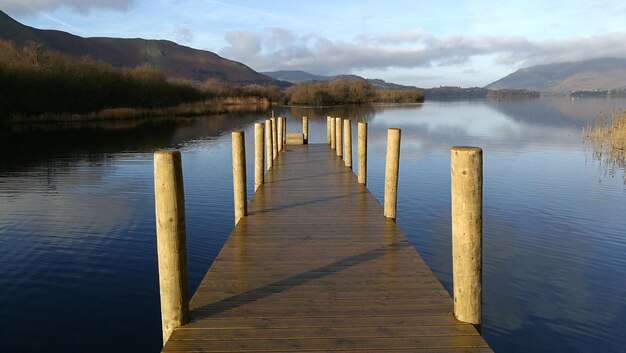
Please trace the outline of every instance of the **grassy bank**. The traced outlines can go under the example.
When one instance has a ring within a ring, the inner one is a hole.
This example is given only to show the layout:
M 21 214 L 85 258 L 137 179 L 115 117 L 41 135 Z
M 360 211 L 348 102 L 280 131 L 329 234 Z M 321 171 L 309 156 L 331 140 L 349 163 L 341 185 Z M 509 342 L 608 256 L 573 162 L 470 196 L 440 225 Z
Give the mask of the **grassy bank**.
M 607 169 L 610 174 L 614 174 L 617 169 L 626 169 L 626 110 L 620 109 L 612 114 L 610 118 L 600 114 L 594 123 L 583 128 L 582 138 L 585 143 L 593 148 L 594 159 L 600 161 Z
M 227 106 L 235 104 L 228 99 L 256 103 L 279 100 L 279 89 L 274 87 L 246 86 L 242 87 L 215 81 L 208 81 L 199 85 L 187 81 L 167 79 L 160 71 L 145 65 L 130 69 L 124 68 L 114 68 L 104 63 L 88 58 L 76 58 L 46 49 L 36 44 L 19 47 L 8 41 L 0 41 L 0 120 L 41 119 L 47 120 L 75 118 L 82 115 L 88 118 L 117 118 L 139 116 L 151 114 L 202 114 L 228 111 Z

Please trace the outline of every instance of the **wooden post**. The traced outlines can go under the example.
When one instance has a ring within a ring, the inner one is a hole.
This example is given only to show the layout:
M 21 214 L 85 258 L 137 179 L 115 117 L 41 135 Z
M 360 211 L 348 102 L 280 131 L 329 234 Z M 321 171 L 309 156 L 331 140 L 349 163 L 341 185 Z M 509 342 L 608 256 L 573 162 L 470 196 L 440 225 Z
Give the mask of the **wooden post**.
M 278 146 L 277 129 L 277 125 L 276 118 L 272 117 L 271 119 L 272 127 L 272 159 L 276 158 L 278 154 Z
M 232 131 L 232 156 L 233 178 L 234 206 L 234 216 L 235 226 L 239 221 L 240 219 L 247 215 L 246 171 L 245 150 L 245 146 L 244 131 Z
M 480 328 L 481 322 L 482 296 L 482 160 L 482 149 L 475 147 L 452 147 L 451 152 L 451 199 L 452 233 L 452 253 L 454 304 L 454 315 L 459 321 L 471 323 Z
M 180 151 L 161 151 L 154 153 L 154 177 L 156 228 L 160 295 L 163 345 L 165 345 L 174 329 L 189 322 L 188 293 L 188 282 L 186 252 L 186 233 L 184 195 L 181 156 Z
M 342 157 L 343 148 L 342 145 L 342 118 L 338 117 L 335 120 L 335 126 L 336 152 L 337 156 Z
M 384 216 L 392 219 L 395 221 L 396 217 L 397 197 L 399 166 L 401 130 L 393 127 L 388 130 L 387 143 L 385 176 L 384 199 Z
M 273 149 L 272 128 L 271 119 L 267 119 L 265 125 L 266 125 L 265 132 L 265 144 L 266 154 L 265 158 L 266 158 L 267 169 L 269 172 L 269 170 L 273 165 Z
M 327 144 L 331 145 L 331 117 L 329 116 L 327 116 Z
M 255 192 L 258 188 L 258 187 L 264 183 L 264 124 L 260 123 L 256 123 L 255 126 Z
M 330 131 L 331 145 L 331 149 L 336 149 L 336 135 L 335 131 L 336 129 L 335 118 L 331 118 L 329 124 L 330 122 L 330 127 L 331 133 Z
M 283 149 L 286 144 L 287 130 L 287 122 L 286 117 L 282 117 L 283 121 L 283 136 L 282 141 Z
M 283 129 L 284 121 L 282 117 L 278 117 L 278 122 L 277 120 L 278 126 L 278 142 L 279 140 L 278 147 L 278 151 L 279 153 L 282 152 L 283 148 L 283 135 L 284 131 Z
M 303 144 L 308 144 L 308 117 L 304 116 L 302 118 L 302 122 L 303 140 Z
M 367 174 L 367 123 L 363 122 L 359 122 L 358 125 L 358 183 L 362 184 L 366 184 Z
M 343 127 L 343 138 L 344 142 L 343 147 L 344 147 L 343 151 L 344 161 L 346 167 L 352 168 L 352 145 L 351 136 L 352 138 L 351 129 L 351 119 L 344 119 L 343 122 L 344 126 Z

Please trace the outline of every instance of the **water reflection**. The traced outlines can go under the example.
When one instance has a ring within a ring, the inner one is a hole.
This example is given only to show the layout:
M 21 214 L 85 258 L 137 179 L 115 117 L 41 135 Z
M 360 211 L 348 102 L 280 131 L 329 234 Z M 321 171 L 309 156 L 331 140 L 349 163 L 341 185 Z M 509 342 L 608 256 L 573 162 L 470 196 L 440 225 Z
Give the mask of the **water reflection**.
M 451 288 L 450 257 L 449 148 L 453 145 L 479 145 L 485 149 L 484 260 L 484 335 L 497 352 L 601 351 L 618 353 L 626 344 L 626 294 L 625 187 L 621 180 L 599 180 L 598 170 L 588 160 L 580 139 L 580 128 L 602 111 L 625 105 L 626 100 L 576 100 L 551 98 L 526 101 L 427 102 L 421 105 L 393 106 L 353 106 L 313 109 L 297 107 L 275 108 L 275 114 L 288 116 L 288 131 L 299 131 L 301 115 L 309 116 L 311 142 L 326 142 L 326 115 L 347 117 L 369 122 L 368 189 L 382 201 L 386 132 L 387 127 L 401 127 L 402 135 L 398 213 L 398 223 L 446 287 Z M 115 351 L 117 347 L 101 338 L 114 336 L 127 343 L 129 351 L 157 351 L 160 347 L 160 326 L 156 269 L 152 188 L 152 150 L 170 147 L 182 148 L 187 208 L 190 288 L 195 288 L 233 227 L 229 130 L 242 129 L 247 132 L 247 156 L 252 156 L 252 123 L 266 119 L 266 112 L 190 119 L 168 119 L 77 124 L 16 125 L 0 129 L 0 145 L 8 152 L 0 156 L 0 282 L 0 351 L 42 351 L 56 346 L 65 351 Z M 245 259 L 254 243 L 242 242 L 238 256 Z M 388 257 L 383 269 L 398 266 L 400 262 Z M 252 195 L 253 173 L 248 173 L 248 194 Z

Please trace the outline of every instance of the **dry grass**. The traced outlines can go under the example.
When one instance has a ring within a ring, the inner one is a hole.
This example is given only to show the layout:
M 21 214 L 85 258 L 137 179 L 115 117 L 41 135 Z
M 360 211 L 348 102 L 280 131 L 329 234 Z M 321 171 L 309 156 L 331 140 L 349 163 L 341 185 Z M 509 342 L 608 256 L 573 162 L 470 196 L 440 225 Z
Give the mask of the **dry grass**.
M 614 112 L 610 118 L 601 113 L 594 123 L 588 126 L 583 128 L 582 137 L 585 144 L 593 148 L 593 159 L 599 161 L 609 175 L 614 175 L 618 169 L 624 171 L 626 168 L 626 110 L 621 109 Z M 626 182 L 626 174 L 624 176 Z
M 54 114 L 50 113 L 31 116 L 17 115 L 13 115 L 6 119 L 8 123 L 59 122 L 97 121 L 106 120 L 122 120 L 155 117 L 186 117 L 212 115 L 240 112 L 256 112 L 268 110 L 271 104 L 267 98 L 251 97 L 229 97 L 227 98 L 218 98 L 192 103 L 184 103 L 176 106 L 164 108 L 145 109 L 133 108 L 116 108 L 104 109 L 96 112 L 84 114 L 72 114 L 68 113 Z

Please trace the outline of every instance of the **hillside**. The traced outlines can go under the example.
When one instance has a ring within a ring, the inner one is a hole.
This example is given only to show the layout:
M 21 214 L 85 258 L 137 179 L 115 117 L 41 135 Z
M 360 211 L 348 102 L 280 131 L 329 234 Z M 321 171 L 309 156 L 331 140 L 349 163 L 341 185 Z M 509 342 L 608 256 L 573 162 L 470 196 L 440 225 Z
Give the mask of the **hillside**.
M 534 66 L 518 70 L 507 76 L 486 86 L 489 89 L 528 89 L 542 92 L 561 93 L 568 93 L 572 91 L 586 91 L 620 89 L 626 88 L 626 59 L 605 58 L 576 62 L 571 62 Z
M 387 82 L 381 79 L 366 79 L 360 76 L 354 75 L 347 75 L 325 76 L 312 74 L 304 71 L 296 70 L 292 71 L 282 70 L 284 71 L 262 72 L 262 73 L 275 79 L 289 82 L 295 84 L 317 81 L 315 82 L 323 82 L 337 80 L 365 80 L 375 89 L 411 90 L 417 89 L 415 86 L 408 86 Z
M 304 71 L 296 70 L 280 70 L 282 71 L 264 72 L 260 72 L 263 74 L 271 77 L 275 79 L 284 81 L 289 82 L 295 84 L 308 82 L 313 81 L 326 81 L 331 80 L 334 76 L 324 76 L 312 74 Z
M 162 71 L 166 76 L 201 81 L 212 78 L 240 84 L 254 84 L 287 86 L 288 84 L 259 73 L 241 63 L 223 58 L 214 53 L 182 46 L 170 41 L 162 40 L 107 38 L 103 37 L 85 38 L 60 31 L 38 29 L 21 24 L 0 10 L 0 39 L 10 40 L 19 45 L 23 45 L 33 42 L 41 43 L 45 47 L 74 56 L 88 56 L 105 62 L 115 67 L 134 67 L 147 63 Z

